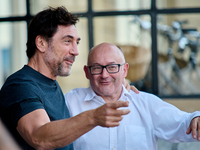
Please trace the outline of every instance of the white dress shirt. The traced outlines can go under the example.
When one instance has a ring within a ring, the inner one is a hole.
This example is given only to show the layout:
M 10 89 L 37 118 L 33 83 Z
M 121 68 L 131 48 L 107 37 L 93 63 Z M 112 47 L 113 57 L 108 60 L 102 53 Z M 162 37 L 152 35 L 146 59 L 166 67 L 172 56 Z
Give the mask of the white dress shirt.
M 148 93 L 142 92 L 138 94 L 132 91 L 128 92 L 123 85 L 123 91 L 119 100 L 129 101 L 129 107 L 128 107 L 131 111 L 129 114 L 124 116 L 118 127 L 107 128 L 98 126 L 93 129 L 87 133 L 83 135 L 74 142 L 74 149 L 77 150 L 157 150 L 157 142 L 158 138 L 168 141 L 173 142 L 185 142 L 198 141 L 195 139 L 193 139 L 191 134 L 189 135 L 186 134 L 187 129 L 192 119 L 197 116 L 200 116 L 200 112 L 188 113 L 180 110 L 174 106 L 170 104 L 165 102 L 156 96 Z M 65 95 L 65 99 L 71 116 L 72 117 L 82 112 L 87 110 L 94 109 L 104 104 L 105 102 L 101 97 L 96 95 L 90 87 L 88 88 L 80 88 L 74 89 Z

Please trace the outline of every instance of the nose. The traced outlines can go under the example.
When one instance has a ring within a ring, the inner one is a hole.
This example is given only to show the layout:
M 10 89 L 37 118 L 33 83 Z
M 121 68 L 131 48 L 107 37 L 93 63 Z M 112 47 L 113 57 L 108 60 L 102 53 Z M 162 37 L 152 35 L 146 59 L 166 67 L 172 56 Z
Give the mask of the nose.
M 101 76 L 103 77 L 101 78 L 107 78 L 105 77 L 109 76 L 109 74 L 106 69 L 107 68 L 103 68 Z
M 75 56 L 79 55 L 77 44 L 78 43 L 74 43 L 70 51 L 71 54 Z

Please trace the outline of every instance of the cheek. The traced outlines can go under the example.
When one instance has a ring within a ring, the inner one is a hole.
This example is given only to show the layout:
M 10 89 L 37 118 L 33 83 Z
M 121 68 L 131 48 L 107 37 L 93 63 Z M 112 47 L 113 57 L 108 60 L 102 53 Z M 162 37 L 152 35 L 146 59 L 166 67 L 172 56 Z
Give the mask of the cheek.
M 55 49 L 54 47 L 54 54 L 60 59 L 65 57 L 66 55 L 67 57 L 67 53 L 66 50 L 59 46 Z
M 123 82 L 124 77 L 121 73 L 120 75 L 114 77 L 115 81 L 115 84 L 122 84 Z
M 53 52 L 49 50 L 45 53 L 45 57 L 44 58 L 46 62 L 51 62 L 51 63 L 55 61 L 56 59 L 55 60 L 55 55 L 56 54 L 52 53 Z
M 94 83 L 97 83 L 98 81 L 98 77 L 94 76 L 93 75 L 92 79 Z
M 98 86 L 98 77 L 99 76 L 93 75 L 91 76 L 90 77 L 90 83 L 93 85 Z

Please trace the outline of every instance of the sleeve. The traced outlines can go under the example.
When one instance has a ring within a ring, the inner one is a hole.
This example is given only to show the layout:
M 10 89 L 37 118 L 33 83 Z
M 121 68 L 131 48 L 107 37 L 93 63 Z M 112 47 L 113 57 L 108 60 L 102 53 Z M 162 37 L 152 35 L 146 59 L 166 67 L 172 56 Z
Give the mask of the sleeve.
M 25 99 L 25 100 L 15 103 L 8 108 L 9 112 L 8 113 L 10 120 L 12 120 L 15 127 L 16 127 L 18 122 L 20 118 L 29 113 L 37 109 L 44 109 L 43 104 L 37 99 Z
M 189 135 L 186 134 L 187 128 L 189 127 L 191 120 L 195 117 L 200 116 L 200 112 L 199 111 L 191 113 L 189 113 L 182 111 L 173 105 L 169 104 L 170 103 L 165 102 L 156 96 L 151 99 L 153 101 L 151 104 L 150 110 L 149 110 L 152 115 L 152 122 L 155 134 L 157 138 L 162 138 L 160 139 L 166 140 L 170 142 L 187 142 L 198 141 L 195 139 L 193 139 L 191 134 Z
M 39 91 L 37 87 L 32 84 L 28 82 L 19 82 L 15 81 L 15 82 L 6 86 L 1 94 L 1 105 L 3 109 L 3 116 L 6 121 L 10 124 L 12 124 L 12 126 L 16 127 L 19 119 L 25 115 L 37 109 L 44 108 L 43 105 L 43 104 L 40 98 L 41 97 Z
M 19 103 L 18 103 L 15 105 L 11 116 L 13 116 L 14 123 L 17 125 L 18 120 L 25 115 L 37 109 L 44 109 L 44 107 L 40 100 L 36 99 L 28 99 L 24 100 Z

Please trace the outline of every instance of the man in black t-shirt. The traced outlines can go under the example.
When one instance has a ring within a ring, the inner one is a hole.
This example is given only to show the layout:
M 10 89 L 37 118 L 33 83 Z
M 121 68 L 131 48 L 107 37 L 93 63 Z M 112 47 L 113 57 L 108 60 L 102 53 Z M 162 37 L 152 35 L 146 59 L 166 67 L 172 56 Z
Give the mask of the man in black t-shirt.
M 118 110 L 119 107 L 127 107 L 129 103 L 121 101 L 114 103 L 109 103 L 95 109 L 84 112 L 74 117 L 69 118 L 69 113 L 65 103 L 63 94 L 56 80 L 56 76 L 68 76 L 70 73 L 71 67 L 78 53 L 77 46 L 80 40 L 75 25 L 78 20 L 78 18 L 70 13 L 63 7 L 56 8 L 49 8 L 38 13 L 33 19 L 29 25 L 28 31 L 27 54 L 29 61 L 23 68 L 12 75 L 7 79 L 0 92 L 0 115 L 3 121 L 15 139 L 24 150 L 39 149 L 37 150 L 49 149 L 72 150 L 73 148 L 72 142 L 85 133 L 97 126 L 110 127 L 118 126 L 122 116 L 131 112 L 127 109 L 122 109 Z

